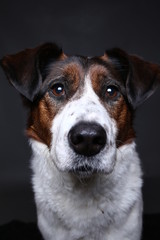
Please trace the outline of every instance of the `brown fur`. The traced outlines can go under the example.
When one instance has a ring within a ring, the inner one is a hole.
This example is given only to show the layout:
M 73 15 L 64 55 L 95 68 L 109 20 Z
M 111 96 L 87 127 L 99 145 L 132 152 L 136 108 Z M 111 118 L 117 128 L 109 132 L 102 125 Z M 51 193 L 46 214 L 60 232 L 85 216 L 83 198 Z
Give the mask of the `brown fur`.
M 57 108 L 50 99 L 49 95 L 47 94 L 35 105 L 33 105 L 31 109 L 26 133 L 27 133 L 27 136 L 41 142 L 46 144 L 49 148 L 50 147 L 51 139 L 51 132 L 50 130 L 52 121 L 57 112 L 58 109 Z
M 119 147 L 128 143 L 132 142 L 135 137 L 135 133 L 133 129 L 132 119 L 133 117 L 131 111 L 125 101 L 123 97 L 124 96 L 121 96 L 118 101 L 113 106 L 108 108 L 110 115 L 116 122 L 118 130 L 117 139 L 117 147 Z
M 97 95 L 100 95 L 103 85 L 105 79 L 109 77 L 109 72 L 104 66 L 98 65 L 93 65 L 90 69 L 90 75 L 92 83 L 93 88 Z

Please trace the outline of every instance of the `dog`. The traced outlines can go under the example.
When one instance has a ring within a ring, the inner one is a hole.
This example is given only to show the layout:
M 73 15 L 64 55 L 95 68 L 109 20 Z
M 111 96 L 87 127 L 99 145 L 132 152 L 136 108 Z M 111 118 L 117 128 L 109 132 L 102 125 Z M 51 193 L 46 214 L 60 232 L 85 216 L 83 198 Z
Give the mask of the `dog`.
M 25 50 L 13 55 L 7 55 L 1 61 L 1 65 L 9 81 L 19 92 L 28 111 L 28 118 L 26 131 L 33 153 L 31 164 L 33 172 L 32 180 L 37 210 L 38 225 L 44 239 L 49 240 L 140 240 L 141 236 L 143 203 L 141 191 L 142 185 L 142 173 L 140 161 L 136 148 L 135 133 L 133 126 L 134 113 L 137 107 L 152 95 L 159 85 L 160 79 L 160 66 L 146 61 L 137 56 L 128 54 L 123 50 L 116 48 L 107 50 L 102 57 L 66 56 L 60 47 L 53 43 L 46 43 L 34 48 Z

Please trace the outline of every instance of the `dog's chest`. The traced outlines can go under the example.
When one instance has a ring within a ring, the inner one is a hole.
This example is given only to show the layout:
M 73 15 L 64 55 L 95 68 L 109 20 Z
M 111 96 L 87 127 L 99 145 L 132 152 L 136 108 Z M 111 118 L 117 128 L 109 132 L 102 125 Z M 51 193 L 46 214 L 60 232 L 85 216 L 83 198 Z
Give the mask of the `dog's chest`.
M 72 239 L 71 236 L 75 239 L 89 239 L 85 236 L 92 236 L 96 239 L 103 239 L 101 235 L 103 233 L 108 229 L 109 225 L 113 223 L 115 218 L 118 218 L 119 213 L 117 212 L 116 207 L 118 203 L 118 197 L 112 193 L 106 192 L 104 191 L 108 189 L 103 189 L 104 186 L 101 186 L 101 188 L 97 189 L 98 185 L 91 189 L 84 186 L 85 190 L 79 189 L 78 188 L 68 189 L 60 188 L 53 192 L 53 198 L 47 199 L 44 201 L 43 210 L 45 207 L 45 217 L 49 223 L 50 227 L 56 229 L 56 233 L 60 231 L 60 235 L 57 239 L 61 236 L 64 231 L 66 237 L 68 233 L 69 239 Z M 49 209 L 46 206 L 46 202 L 48 202 Z M 41 204 L 40 208 L 43 206 Z M 50 208 L 52 205 L 52 209 Z

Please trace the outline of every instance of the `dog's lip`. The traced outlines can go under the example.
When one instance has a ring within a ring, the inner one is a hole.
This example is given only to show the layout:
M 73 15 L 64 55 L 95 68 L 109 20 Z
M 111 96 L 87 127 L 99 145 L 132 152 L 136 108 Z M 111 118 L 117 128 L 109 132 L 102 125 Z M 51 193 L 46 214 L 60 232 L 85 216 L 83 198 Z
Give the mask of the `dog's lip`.
M 74 173 L 74 174 L 82 177 L 86 177 L 91 175 L 95 173 L 96 171 L 97 173 L 97 169 L 95 169 L 92 167 L 88 165 L 80 165 L 82 166 L 77 166 L 72 168 L 70 172 Z

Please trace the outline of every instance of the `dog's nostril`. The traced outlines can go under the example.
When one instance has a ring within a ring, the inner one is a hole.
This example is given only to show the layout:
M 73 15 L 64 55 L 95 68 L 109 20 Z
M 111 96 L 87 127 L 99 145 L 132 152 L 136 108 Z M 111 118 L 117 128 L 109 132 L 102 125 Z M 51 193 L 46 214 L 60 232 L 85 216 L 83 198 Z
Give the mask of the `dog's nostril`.
M 76 145 L 80 144 L 84 141 L 83 136 L 84 135 L 78 134 L 77 134 L 72 131 L 72 133 L 70 135 L 70 139 L 74 145 Z
M 82 155 L 86 156 L 90 156 L 98 154 L 104 147 L 106 143 L 106 133 L 103 127 L 100 125 L 96 123 L 94 123 L 80 122 L 80 123 L 74 126 L 70 131 L 68 135 L 68 137 L 70 145 L 75 152 Z

